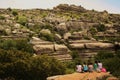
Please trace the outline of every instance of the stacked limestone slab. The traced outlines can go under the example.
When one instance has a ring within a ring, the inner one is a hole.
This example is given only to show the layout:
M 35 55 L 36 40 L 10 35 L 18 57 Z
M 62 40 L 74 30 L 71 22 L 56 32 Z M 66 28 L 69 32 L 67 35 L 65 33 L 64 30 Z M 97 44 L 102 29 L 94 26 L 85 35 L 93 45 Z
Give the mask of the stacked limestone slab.
M 47 54 L 52 57 L 54 57 L 59 60 L 71 60 L 72 59 L 69 53 L 69 49 L 63 44 L 57 44 L 52 42 L 46 41 L 44 41 L 38 38 L 34 37 L 33 37 L 30 43 L 33 44 L 33 48 L 36 52 L 36 54 Z
M 94 54 L 95 56 L 98 52 L 104 50 L 102 51 L 106 50 L 110 50 L 113 51 L 114 49 L 114 44 L 110 43 L 106 43 L 100 42 L 89 40 L 72 40 L 68 42 L 70 43 L 69 46 L 74 50 L 76 50 L 80 53 L 78 54 L 84 58 L 87 58 L 94 57 Z

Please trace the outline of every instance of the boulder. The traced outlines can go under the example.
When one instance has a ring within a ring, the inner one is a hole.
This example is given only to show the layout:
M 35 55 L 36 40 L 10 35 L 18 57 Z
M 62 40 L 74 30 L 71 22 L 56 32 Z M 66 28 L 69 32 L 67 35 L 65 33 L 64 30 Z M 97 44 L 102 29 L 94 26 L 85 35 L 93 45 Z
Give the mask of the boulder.
M 64 39 L 67 40 L 71 35 L 71 33 L 69 32 L 64 34 Z
M 62 31 L 66 32 L 67 30 L 66 23 L 60 23 L 60 24 L 56 26 L 56 27 L 58 31 Z
M 34 46 L 33 47 L 33 48 L 36 52 L 38 54 L 44 54 L 44 53 L 48 54 L 54 52 L 54 48 L 53 45 L 36 45 Z
M 28 23 L 27 25 L 28 27 L 32 27 L 36 24 L 32 23 Z
M 20 29 L 21 25 L 19 23 L 15 23 L 17 24 L 14 24 L 14 28 L 19 29 Z
M 40 33 L 45 34 L 51 34 L 51 31 L 48 29 L 42 29 L 40 32 Z
M 5 31 L 8 35 L 11 34 L 11 29 L 5 29 Z
M 62 39 L 61 35 L 57 34 L 55 34 L 55 40 L 58 41 L 56 40 L 61 40 Z
M 53 45 L 53 43 L 48 41 L 41 40 L 41 39 L 36 37 L 32 37 L 32 39 L 30 41 L 31 44 L 34 45 Z

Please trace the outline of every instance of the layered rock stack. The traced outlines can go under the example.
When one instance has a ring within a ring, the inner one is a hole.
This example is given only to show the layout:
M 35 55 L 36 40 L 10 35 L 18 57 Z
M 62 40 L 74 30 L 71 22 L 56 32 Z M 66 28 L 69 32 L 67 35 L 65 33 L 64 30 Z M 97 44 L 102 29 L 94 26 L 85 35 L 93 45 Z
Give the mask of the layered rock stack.
M 72 50 L 76 50 L 79 54 L 81 58 L 82 57 L 84 59 L 88 59 L 92 58 L 100 51 L 114 51 L 115 47 L 115 44 L 111 43 L 100 42 L 95 40 L 88 40 L 82 39 L 81 35 L 76 34 L 78 35 L 77 36 L 75 35 L 71 35 L 68 40 L 69 42 L 69 46 Z
M 36 52 L 36 54 L 41 55 L 39 54 L 43 55 L 41 54 L 47 54 L 52 57 L 54 57 L 59 60 L 71 60 L 72 59 L 69 53 L 69 49 L 63 44 L 57 44 L 52 42 L 44 41 L 38 38 L 34 37 L 33 37 L 30 43 L 33 44 L 33 48 Z

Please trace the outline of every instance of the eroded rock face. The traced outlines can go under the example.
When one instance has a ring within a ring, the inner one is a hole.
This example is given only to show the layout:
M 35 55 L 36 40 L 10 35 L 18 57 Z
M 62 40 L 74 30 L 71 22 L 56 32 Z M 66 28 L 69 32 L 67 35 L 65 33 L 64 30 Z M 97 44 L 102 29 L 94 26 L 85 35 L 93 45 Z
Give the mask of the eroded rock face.
M 95 55 L 100 51 L 102 51 L 107 50 L 105 51 L 109 50 L 113 51 L 115 46 L 114 44 L 110 43 L 104 43 L 91 40 L 73 40 L 68 42 L 70 43 L 69 46 L 69 47 L 73 49 L 73 50 L 77 50 L 80 56 L 85 59 L 89 59 L 91 56 L 91 58 L 95 56 L 93 55 Z
M 38 53 L 36 54 L 46 54 L 54 52 L 54 48 L 53 45 L 36 45 L 34 47 L 33 45 L 33 49 Z
M 61 44 L 63 45 L 54 44 L 55 50 L 55 51 L 68 52 L 68 49 L 65 45 Z
M 85 45 L 87 49 L 110 49 L 114 48 L 114 44 L 110 43 L 103 43 L 97 42 L 99 43 L 86 43 Z
M 58 44 L 47 41 L 44 41 L 39 38 L 33 37 L 31 41 L 30 42 L 32 45 L 33 43 L 33 49 L 35 50 L 36 54 L 47 54 L 53 57 L 54 57 L 59 60 L 68 60 L 72 59 L 70 55 L 71 54 L 67 54 L 69 53 L 69 49 L 67 48 L 68 47 L 63 44 Z
M 66 22 L 66 26 L 68 30 L 73 30 L 71 29 L 76 30 L 83 30 L 81 31 L 87 30 L 91 28 L 91 26 L 97 25 L 97 23 L 84 22 L 79 21 L 75 20 L 76 21 L 70 21 Z
M 70 44 L 71 48 L 75 48 L 82 49 L 82 48 L 87 49 L 113 49 L 114 48 L 114 44 L 110 43 L 105 43 L 90 41 L 92 42 L 85 40 L 82 41 L 82 40 L 79 41 L 75 41 Z
M 62 31 L 67 32 L 68 31 L 66 25 L 66 23 L 61 23 L 57 26 L 56 27 L 58 31 Z

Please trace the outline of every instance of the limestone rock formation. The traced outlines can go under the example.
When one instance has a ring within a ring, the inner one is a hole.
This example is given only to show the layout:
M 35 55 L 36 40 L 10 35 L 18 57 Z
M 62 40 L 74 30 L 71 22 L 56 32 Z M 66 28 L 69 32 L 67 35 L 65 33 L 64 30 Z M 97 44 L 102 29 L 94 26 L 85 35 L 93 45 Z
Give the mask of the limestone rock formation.
M 30 42 L 32 45 L 33 43 L 33 48 L 36 52 L 38 55 L 43 54 L 48 54 L 50 56 L 54 57 L 59 60 L 71 60 L 72 59 L 69 53 L 69 49 L 63 44 L 58 44 L 47 41 L 44 41 L 39 38 L 33 37 L 31 41 Z

